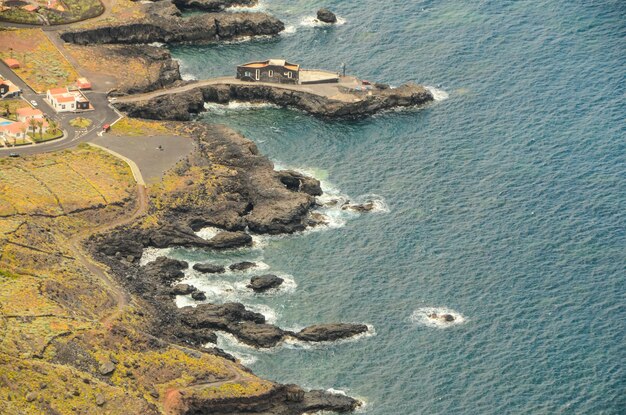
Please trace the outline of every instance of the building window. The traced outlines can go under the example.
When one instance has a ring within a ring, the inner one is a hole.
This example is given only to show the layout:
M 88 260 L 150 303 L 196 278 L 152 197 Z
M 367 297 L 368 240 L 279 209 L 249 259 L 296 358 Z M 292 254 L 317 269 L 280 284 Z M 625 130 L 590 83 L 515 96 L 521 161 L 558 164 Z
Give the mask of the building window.
M 252 75 L 250 71 L 245 71 L 244 74 L 245 77 L 251 77 Z
M 287 73 L 287 77 L 291 79 L 292 77 L 292 72 L 290 71 L 288 72 Z
M 62 109 L 66 109 L 66 105 L 63 104 L 62 107 Z
M 273 70 L 269 70 L 268 73 L 268 75 L 271 79 L 274 75 L 274 71 Z

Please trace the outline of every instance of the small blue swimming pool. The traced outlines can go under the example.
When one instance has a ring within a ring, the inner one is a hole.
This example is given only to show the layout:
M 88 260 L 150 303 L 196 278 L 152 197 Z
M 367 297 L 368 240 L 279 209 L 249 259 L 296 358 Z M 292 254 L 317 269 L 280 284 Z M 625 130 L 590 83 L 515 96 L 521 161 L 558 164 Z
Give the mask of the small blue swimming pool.
M 9 121 L 2 121 L 4 122 L 0 122 L 0 126 L 3 125 L 8 125 L 13 123 Z

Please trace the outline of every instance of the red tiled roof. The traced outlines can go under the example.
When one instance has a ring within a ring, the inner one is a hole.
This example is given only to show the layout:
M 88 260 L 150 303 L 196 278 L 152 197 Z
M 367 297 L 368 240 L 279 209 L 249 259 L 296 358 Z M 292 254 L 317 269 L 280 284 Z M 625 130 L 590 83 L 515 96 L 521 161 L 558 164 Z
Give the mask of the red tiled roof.
M 57 102 L 62 103 L 74 102 L 77 99 L 73 96 L 70 96 L 58 95 L 53 98 L 57 100 Z
M 15 122 L 7 125 L 1 126 L 0 125 L 0 130 L 3 130 L 12 134 L 22 133 L 22 129 L 27 129 L 27 125 L 25 123 L 19 122 Z
M 15 59 L 11 58 L 5 58 L 4 61 L 5 64 L 11 68 L 18 67 L 20 66 L 20 62 Z
M 16 110 L 16 114 L 19 116 L 29 117 L 34 116 L 43 116 L 43 112 L 41 110 L 28 107 L 24 107 Z
M 49 90 L 49 93 L 52 95 L 56 95 L 66 93 L 68 92 L 68 90 L 65 86 L 64 88 L 53 88 Z

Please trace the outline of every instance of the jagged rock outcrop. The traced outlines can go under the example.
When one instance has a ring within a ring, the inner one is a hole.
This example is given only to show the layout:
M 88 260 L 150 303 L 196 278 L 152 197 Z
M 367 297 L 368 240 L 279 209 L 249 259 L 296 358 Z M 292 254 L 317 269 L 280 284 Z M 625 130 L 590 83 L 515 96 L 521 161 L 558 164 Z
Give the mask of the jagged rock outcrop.
M 188 268 L 188 263 L 184 261 L 180 261 L 162 256 L 144 266 L 144 271 L 149 278 L 156 279 L 164 283 L 170 283 L 175 281 L 184 277 L 182 270 Z
M 139 22 L 123 23 L 117 23 L 105 26 L 66 31 L 61 34 L 61 38 L 66 42 L 82 45 L 97 44 L 147 44 L 155 42 L 169 43 L 213 41 L 224 39 L 232 39 L 247 36 L 276 35 L 286 28 L 281 21 L 272 16 L 262 13 L 206 13 L 185 17 L 181 17 L 169 11 L 151 9 L 146 18 Z
M 252 277 L 247 287 L 250 288 L 256 292 L 263 292 L 273 288 L 279 287 L 285 280 L 275 275 L 267 274 L 268 275 L 254 276 Z
M 329 23 L 335 23 L 337 22 L 337 18 L 335 14 L 329 10 L 325 8 L 323 8 L 318 10 L 317 15 L 317 19 L 322 22 Z
M 171 288 L 170 294 L 174 296 L 179 295 L 188 295 L 198 290 L 197 289 L 197 288 L 191 285 L 187 284 L 178 284 Z
M 358 118 L 396 107 L 410 107 L 424 104 L 434 99 L 432 93 L 422 86 L 411 83 L 395 88 L 373 90 L 371 94 L 361 91 L 344 91 L 354 96 L 355 100 L 339 100 L 300 90 L 294 90 L 277 86 L 231 83 L 225 82 L 220 84 L 202 85 L 182 92 L 168 93 L 143 100 L 115 103 L 116 107 L 130 116 L 151 119 L 189 121 L 193 115 L 204 111 L 204 102 L 214 102 L 225 104 L 231 101 L 271 103 L 283 107 L 293 107 L 317 116 L 329 118 Z
M 245 271 L 253 268 L 257 266 L 257 264 L 253 262 L 245 261 L 236 263 L 230 265 L 229 268 L 232 271 Z
M 277 175 L 279 179 L 289 190 L 302 192 L 314 196 L 320 196 L 323 194 L 319 180 L 307 176 L 301 173 L 291 170 L 285 170 L 283 171 L 278 171 Z
M 198 263 L 193 265 L 193 269 L 199 272 L 204 273 L 217 274 L 226 272 L 225 271 L 225 267 L 220 265 Z
M 219 233 L 212 238 L 208 242 L 209 246 L 214 249 L 227 249 L 238 248 L 247 246 L 251 246 L 253 241 L 251 236 L 246 233 L 241 231 L 231 232 L 224 231 Z
M 305 328 L 293 336 L 304 341 L 318 342 L 325 341 L 333 341 L 347 338 L 367 332 L 369 328 L 363 324 L 334 323 L 336 324 L 323 324 L 315 325 Z

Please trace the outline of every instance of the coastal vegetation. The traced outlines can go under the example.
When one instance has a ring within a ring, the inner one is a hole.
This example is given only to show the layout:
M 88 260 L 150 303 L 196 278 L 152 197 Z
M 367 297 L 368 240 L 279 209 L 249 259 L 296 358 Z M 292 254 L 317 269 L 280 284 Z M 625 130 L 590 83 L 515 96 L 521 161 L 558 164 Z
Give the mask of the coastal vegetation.
M 77 128 L 87 128 L 91 126 L 92 122 L 91 120 L 83 117 L 77 117 L 69 121 L 69 124 Z
M 150 318 L 139 302 L 123 300 L 124 295 L 107 277 L 105 271 L 86 256 L 80 246 L 80 238 L 133 217 L 128 214 L 137 208 L 134 196 L 134 182 L 128 165 L 108 154 L 84 144 L 73 150 L 15 159 L 0 159 L 0 334 L 0 364 L 3 368 L 0 378 L 0 413 L 46 413 L 73 414 L 78 410 L 82 413 L 163 413 L 174 403 L 169 396 L 203 389 L 202 384 L 207 384 L 211 400 L 264 394 L 276 387 L 273 383 L 259 379 L 223 358 L 165 342 L 144 333 Z
M 63 2 L 49 2 L 50 7 L 41 7 L 35 11 L 28 11 L 21 8 L 21 4 L 11 7 L 7 7 L 4 11 L 0 12 L 0 21 L 24 24 L 37 24 L 41 25 L 46 24 L 54 25 L 71 23 L 96 17 L 104 12 L 104 6 L 100 0 L 63 0 Z
M 53 44 L 41 29 L 17 29 L 0 32 L 0 59 L 13 58 L 18 60 L 21 67 L 13 71 L 38 93 L 42 93 L 51 88 L 73 84 L 78 77 L 78 73 Z

